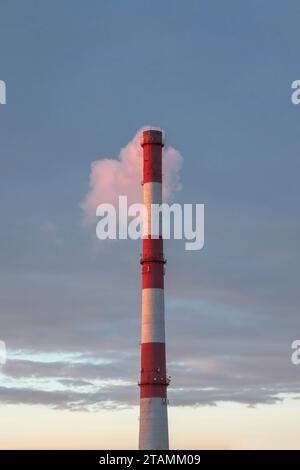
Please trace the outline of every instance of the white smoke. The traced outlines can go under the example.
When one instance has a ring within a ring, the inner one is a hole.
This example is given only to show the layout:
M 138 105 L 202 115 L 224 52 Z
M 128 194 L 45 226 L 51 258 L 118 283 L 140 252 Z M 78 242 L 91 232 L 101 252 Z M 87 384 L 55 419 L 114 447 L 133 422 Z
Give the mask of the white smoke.
M 151 127 L 145 126 L 140 129 L 129 143 L 121 149 L 117 159 L 105 159 L 93 161 L 91 165 L 90 180 L 89 184 L 90 188 L 81 206 L 84 212 L 84 223 L 93 223 L 95 220 L 96 208 L 100 203 L 109 203 L 117 205 L 119 195 L 126 195 L 128 198 L 128 204 L 142 202 L 142 165 L 143 161 L 142 157 L 141 136 L 142 131 Z M 173 198 L 175 192 L 181 190 L 182 186 L 180 180 L 179 172 L 183 163 L 183 159 L 179 151 L 170 146 L 163 149 L 163 198 L 165 202 Z

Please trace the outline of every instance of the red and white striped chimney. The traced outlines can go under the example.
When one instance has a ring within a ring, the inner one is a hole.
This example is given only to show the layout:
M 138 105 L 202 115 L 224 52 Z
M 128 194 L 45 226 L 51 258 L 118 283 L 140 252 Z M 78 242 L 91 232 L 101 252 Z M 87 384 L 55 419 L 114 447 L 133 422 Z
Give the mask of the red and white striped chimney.
M 142 137 L 143 157 L 143 182 L 144 204 L 147 209 L 148 217 L 148 231 L 143 237 L 143 250 L 141 262 L 142 266 L 142 318 L 141 341 L 140 404 L 139 449 L 147 450 L 156 449 L 169 449 L 167 403 L 167 393 L 168 379 L 166 373 L 165 329 L 164 310 L 164 268 L 165 260 L 163 250 L 163 241 L 160 228 L 160 237 L 151 237 L 151 204 L 162 204 L 162 149 L 164 144 L 162 132 L 158 130 L 145 130 Z

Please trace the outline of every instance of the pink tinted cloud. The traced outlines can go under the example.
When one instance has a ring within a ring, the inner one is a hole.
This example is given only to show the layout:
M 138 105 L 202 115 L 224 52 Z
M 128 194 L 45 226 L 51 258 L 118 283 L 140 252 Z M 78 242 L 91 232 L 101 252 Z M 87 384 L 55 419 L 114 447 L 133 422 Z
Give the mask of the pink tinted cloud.
M 118 197 L 125 194 L 128 198 L 128 204 L 142 202 L 142 148 L 140 144 L 142 130 L 150 126 L 145 126 L 137 132 L 133 138 L 126 146 L 121 149 L 117 159 L 105 159 L 94 161 L 91 165 L 90 180 L 89 184 L 90 188 L 81 206 L 84 211 L 84 223 L 93 223 L 95 220 L 96 209 L 99 204 L 104 203 L 110 203 L 114 205 L 118 204 Z M 164 201 L 168 201 L 174 197 L 174 193 L 182 188 L 179 174 L 183 161 L 181 154 L 172 147 L 168 146 L 164 148 L 163 157 L 163 197 Z

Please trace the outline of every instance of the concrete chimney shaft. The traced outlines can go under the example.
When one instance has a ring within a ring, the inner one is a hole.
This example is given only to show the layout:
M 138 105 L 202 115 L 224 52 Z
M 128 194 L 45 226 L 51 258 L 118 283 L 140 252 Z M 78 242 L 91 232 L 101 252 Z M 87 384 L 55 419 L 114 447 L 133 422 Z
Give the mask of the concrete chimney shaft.
M 141 341 L 141 369 L 139 387 L 140 385 L 140 413 L 139 450 L 156 450 L 169 448 L 167 406 L 167 388 L 169 381 L 166 374 L 165 321 L 164 316 L 164 282 L 165 260 L 163 252 L 163 240 L 161 235 L 157 238 L 151 238 L 150 231 L 151 227 L 148 223 L 148 234 L 144 234 L 143 243 L 143 249 L 141 262 L 142 266 L 142 318 Z M 152 204 L 162 204 L 162 149 L 164 144 L 162 132 L 158 130 L 145 130 L 143 135 L 141 144 L 143 148 L 143 184 L 144 204 L 150 213 Z

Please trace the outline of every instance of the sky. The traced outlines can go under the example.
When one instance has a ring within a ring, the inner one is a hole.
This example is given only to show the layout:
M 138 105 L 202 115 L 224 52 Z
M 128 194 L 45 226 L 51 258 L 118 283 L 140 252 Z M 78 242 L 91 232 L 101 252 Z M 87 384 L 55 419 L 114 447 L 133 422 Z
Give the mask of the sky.
M 166 242 L 167 271 L 165 279 L 168 372 L 173 377 L 169 389 L 170 446 L 174 448 L 299 448 L 300 374 L 300 367 L 291 364 L 291 343 L 299 337 L 299 234 L 299 149 L 300 108 L 291 103 L 291 83 L 299 78 L 299 2 L 293 0 L 239 1 L 142 1 L 0 0 L 0 79 L 7 83 L 7 104 L 0 106 L 0 215 L 0 339 L 6 343 L 8 361 L 0 368 L 0 448 L 136 448 L 138 431 L 138 388 L 141 299 L 140 242 L 132 241 L 98 241 L 95 234 L 95 223 L 85 224 L 83 205 L 90 191 L 91 162 L 117 158 L 143 126 L 152 125 L 164 128 L 168 142 L 184 160 L 179 176 L 182 189 L 173 195 L 176 202 L 205 204 L 205 244 L 202 251 L 186 252 L 183 241 Z

